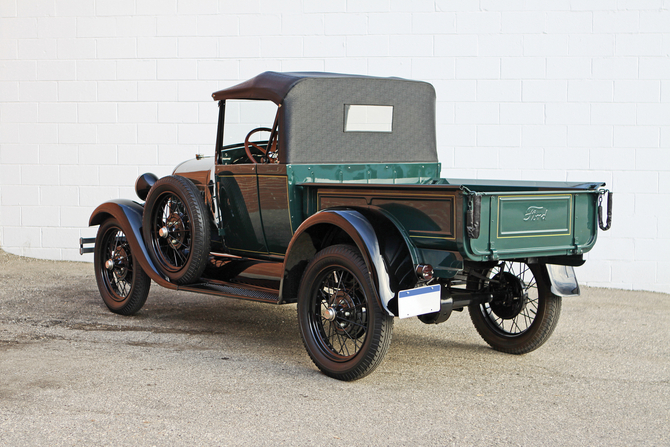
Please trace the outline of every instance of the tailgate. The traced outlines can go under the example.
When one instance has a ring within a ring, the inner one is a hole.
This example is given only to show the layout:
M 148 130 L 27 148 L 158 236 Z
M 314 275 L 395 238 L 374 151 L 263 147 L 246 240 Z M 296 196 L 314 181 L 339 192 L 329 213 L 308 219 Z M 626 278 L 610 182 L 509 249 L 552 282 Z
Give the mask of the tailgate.
M 472 217 L 466 219 L 464 242 L 464 254 L 471 259 L 479 261 L 487 260 L 508 259 L 518 257 L 556 256 L 582 254 L 590 250 L 595 243 L 597 236 L 597 203 L 600 192 L 596 190 L 494 192 L 474 192 L 468 190 L 464 195 L 465 200 L 464 209 L 473 211 L 475 215 L 479 210 L 479 234 L 467 230 Z

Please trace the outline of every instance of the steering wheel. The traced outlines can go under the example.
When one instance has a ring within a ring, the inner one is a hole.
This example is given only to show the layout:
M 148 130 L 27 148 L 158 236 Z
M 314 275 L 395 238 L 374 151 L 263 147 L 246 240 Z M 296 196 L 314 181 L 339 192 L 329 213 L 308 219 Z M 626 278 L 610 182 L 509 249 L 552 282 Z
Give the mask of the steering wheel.
M 265 162 L 267 155 L 267 150 L 262 148 L 259 144 L 249 141 L 252 135 L 259 132 L 264 131 L 272 133 L 272 129 L 263 127 L 259 127 L 252 130 L 248 133 L 245 139 L 244 144 L 245 151 L 249 159 L 254 163 L 259 163 L 253 155 L 251 151 L 251 147 L 259 151 L 262 155 L 261 160 Z M 268 146 L 270 146 L 271 141 L 268 141 Z

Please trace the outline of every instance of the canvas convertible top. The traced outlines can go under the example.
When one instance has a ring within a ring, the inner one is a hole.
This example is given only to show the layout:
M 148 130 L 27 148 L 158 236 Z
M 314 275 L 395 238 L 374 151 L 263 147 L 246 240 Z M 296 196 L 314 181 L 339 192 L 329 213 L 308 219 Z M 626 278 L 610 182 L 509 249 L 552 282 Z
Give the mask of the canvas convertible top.
M 391 81 L 418 82 L 418 81 L 405 80 L 398 78 L 384 78 L 360 75 L 344 74 L 321 72 L 277 72 L 267 71 L 239 84 L 223 89 L 212 94 L 213 100 L 238 99 L 246 99 L 269 100 L 279 105 L 283 100 L 291 89 L 298 83 L 306 79 L 319 79 L 323 80 L 330 79 L 357 79 Z
M 218 101 L 233 99 L 268 100 L 280 106 L 280 153 L 285 163 L 364 163 L 393 161 L 437 163 L 435 116 L 435 92 L 432 85 L 425 82 L 403 79 L 329 73 L 288 73 L 266 72 L 242 83 L 216 92 L 211 96 Z M 391 123 L 388 131 L 348 131 L 345 124 L 347 109 L 352 106 L 380 106 L 390 109 Z

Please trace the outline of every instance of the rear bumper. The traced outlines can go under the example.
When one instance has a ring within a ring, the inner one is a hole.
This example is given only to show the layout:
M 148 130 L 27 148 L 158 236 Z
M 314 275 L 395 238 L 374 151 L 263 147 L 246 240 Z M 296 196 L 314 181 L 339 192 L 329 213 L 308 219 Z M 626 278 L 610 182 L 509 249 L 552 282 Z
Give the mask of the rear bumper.
M 93 253 L 95 250 L 95 244 L 96 238 L 80 238 L 79 241 L 79 251 L 80 255 L 82 255 L 88 253 Z M 89 244 L 93 244 L 93 246 L 91 247 L 86 247 L 84 246 Z

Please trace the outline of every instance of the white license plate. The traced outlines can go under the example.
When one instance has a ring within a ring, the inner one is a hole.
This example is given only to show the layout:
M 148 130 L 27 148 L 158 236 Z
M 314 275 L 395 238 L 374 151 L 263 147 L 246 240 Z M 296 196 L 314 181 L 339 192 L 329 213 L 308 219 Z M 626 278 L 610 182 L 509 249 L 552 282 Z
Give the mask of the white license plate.
M 436 312 L 440 310 L 441 285 L 433 285 L 400 291 L 398 294 L 398 308 L 399 318 L 406 318 Z

